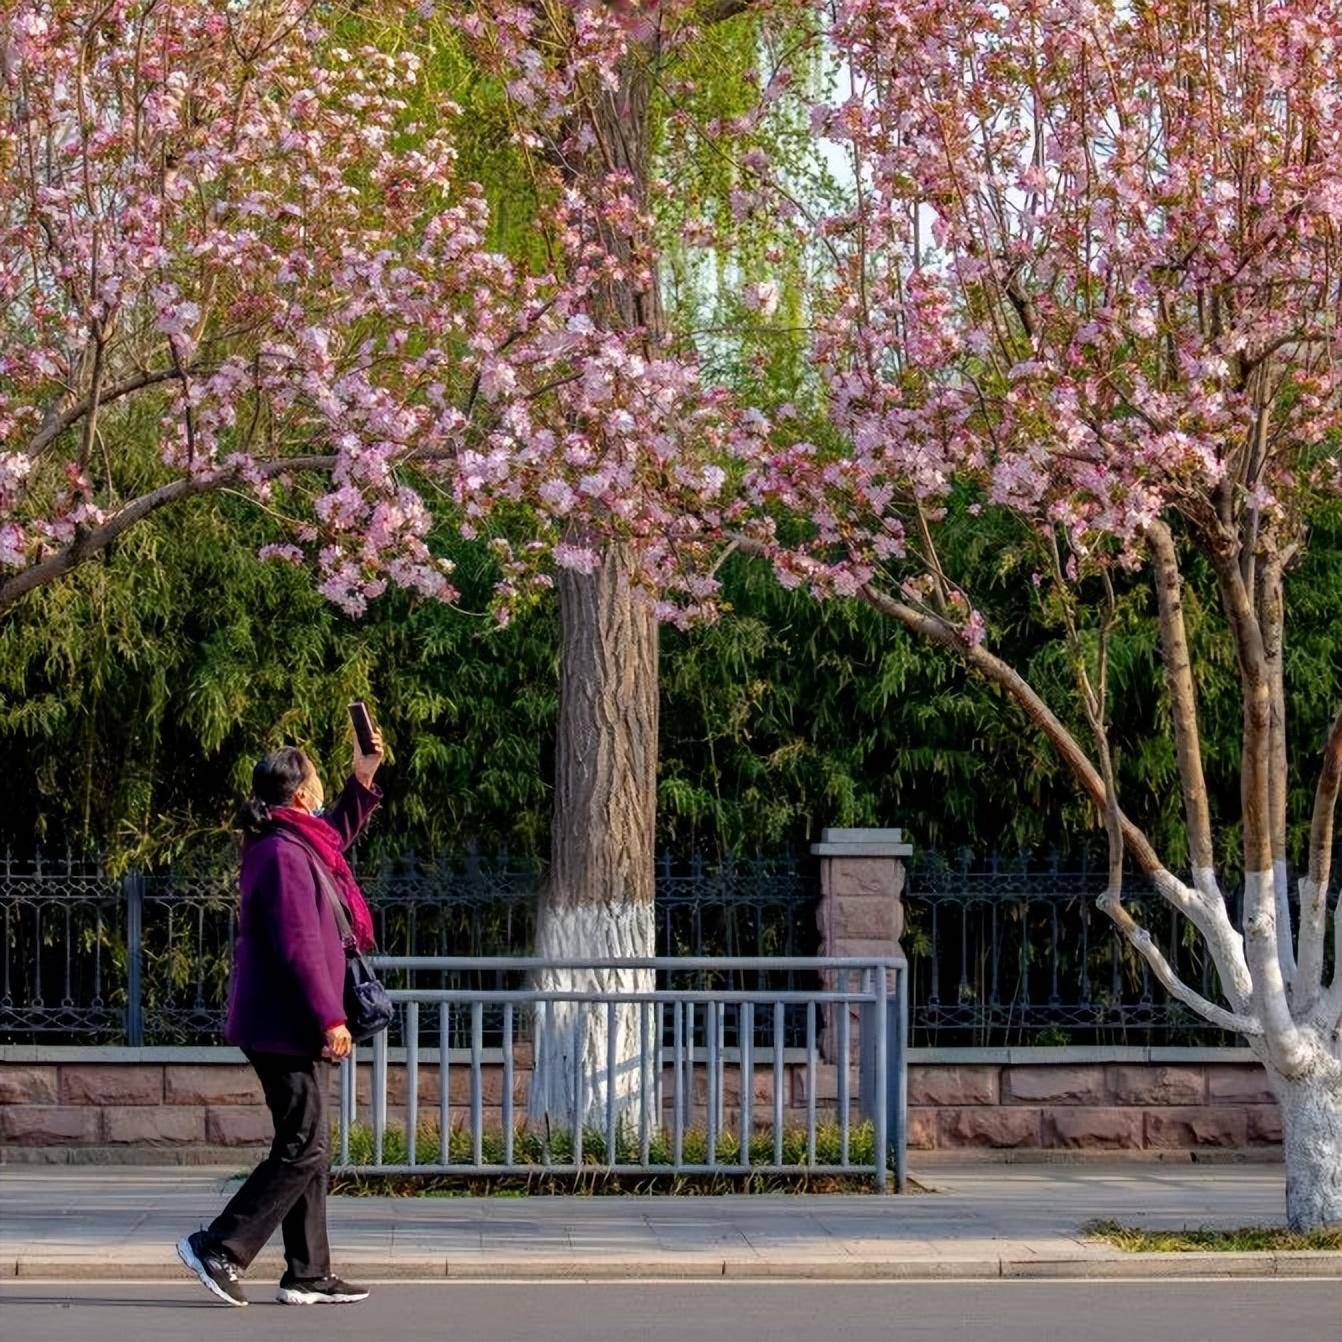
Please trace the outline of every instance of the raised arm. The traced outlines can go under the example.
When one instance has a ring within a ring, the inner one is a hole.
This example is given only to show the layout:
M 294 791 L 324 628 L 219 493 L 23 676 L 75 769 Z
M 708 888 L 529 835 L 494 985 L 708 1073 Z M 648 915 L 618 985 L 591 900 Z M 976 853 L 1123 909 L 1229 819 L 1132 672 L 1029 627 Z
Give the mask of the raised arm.
M 348 848 L 364 827 L 383 795 L 381 789 L 370 780 L 368 784 L 363 783 L 356 775 L 352 775 L 333 804 L 324 813 L 322 818 L 336 830 L 340 837 L 342 848 Z
M 373 733 L 373 750 L 367 753 L 362 751 L 356 734 L 352 731 L 354 758 L 352 774 L 339 796 L 323 817 L 339 834 L 343 848 L 348 848 L 361 831 L 383 795 L 381 789 L 376 786 L 374 778 L 384 756 L 382 733 L 375 729 Z

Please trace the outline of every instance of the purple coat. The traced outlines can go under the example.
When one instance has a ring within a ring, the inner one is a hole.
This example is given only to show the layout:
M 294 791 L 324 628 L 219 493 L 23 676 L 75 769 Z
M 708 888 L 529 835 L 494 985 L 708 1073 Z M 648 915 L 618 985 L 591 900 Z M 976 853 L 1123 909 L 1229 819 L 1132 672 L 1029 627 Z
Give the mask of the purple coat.
M 335 916 L 315 874 L 310 850 L 280 831 L 244 841 L 240 880 L 241 899 L 225 1030 L 226 1042 L 256 1052 L 320 1057 L 325 1030 L 346 1020 L 343 1004 L 345 955 Z M 383 794 L 377 787 L 366 788 L 351 776 L 340 795 L 322 818 L 337 831 L 346 849 L 356 838 Z

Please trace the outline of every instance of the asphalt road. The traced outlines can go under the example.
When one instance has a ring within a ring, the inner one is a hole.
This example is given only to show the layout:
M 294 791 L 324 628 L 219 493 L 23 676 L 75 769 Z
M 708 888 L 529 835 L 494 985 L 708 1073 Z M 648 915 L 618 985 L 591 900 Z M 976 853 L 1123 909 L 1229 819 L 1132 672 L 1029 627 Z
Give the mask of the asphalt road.
M 296 1309 L 275 1305 L 261 1282 L 251 1284 L 253 1303 L 245 1311 L 214 1304 L 192 1283 L 126 1285 L 0 1282 L 0 1342 L 212 1342 L 216 1339 L 273 1342 L 377 1338 L 390 1342 L 965 1342 L 1326 1342 L 1342 1338 L 1342 1281 L 1264 1279 L 1227 1281 L 826 1283 L 790 1282 L 383 1284 L 365 1305 Z

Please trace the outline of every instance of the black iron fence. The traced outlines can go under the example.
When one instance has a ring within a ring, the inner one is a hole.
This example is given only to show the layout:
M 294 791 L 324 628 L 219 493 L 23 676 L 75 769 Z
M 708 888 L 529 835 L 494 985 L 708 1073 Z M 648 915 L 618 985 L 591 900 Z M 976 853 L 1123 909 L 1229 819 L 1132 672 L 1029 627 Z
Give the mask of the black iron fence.
M 1100 1044 L 1147 1045 L 1210 1045 L 1238 1043 L 1237 1037 L 1211 1027 L 1165 992 L 1143 959 L 1118 934 L 1094 901 L 1106 884 L 1107 872 L 1082 860 L 1065 870 L 1056 856 L 1037 864 L 1027 855 L 976 862 L 967 855 L 952 862 L 934 853 L 920 858 L 910 876 L 902 944 L 910 961 L 911 1045 L 972 1046 Z M 1148 929 L 1180 976 L 1214 1001 L 1219 991 L 1215 968 L 1196 929 L 1140 879 L 1128 879 L 1123 901 L 1135 918 Z M 1231 915 L 1239 926 L 1242 913 L 1237 893 Z
M 108 876 L 95 864 L 70 859 L 23 862 L 0 859 L 0 1043 L 61 1043 L 195 1044 L 217 1042 L 225 1005 L 236 912 L 235 875 L 223 864 L 198 870 Z M 379 950 L 387 955 L 492 956 L 523 952 L 532 941 L 538 877 L 501 859 L 426 864 L 411 857 L 358 873 L 374 913 Z M 667 856 L 657 863 L 657 954 L 677 956 L 799 956 L 815 953 L 814 876 L 789 857 L 709 864 L 697 858 L 680 865 Z
M 1205 1025 L 1168 996 L 1093 903 L 1105 880 L 1101 870 L 1028 860 L 949 861 L 932 854 L 919 856 L 907 882 L 903 946 L 910 962 L 911 1042 L 914 1046 L 1229 1043 L 1230 1037 Z M 234 877 L 226 865 L 109 878 L 94 863 L 0 860 L 0 1043 L 87 1042 L 177 1044 L 216 1042 L 223 1012 L 235 925 Z M 678 863 L 664 855 L 656 873 L 657 954 L 665 956 L 806 956 L 818 954 L 816 870 L 809 858 Z M 506 861 L 471 858 L 432 865 L 410 858 L 359 871 L 375 912 L 380 950 L 389 955 L 486 956 L 521 952 L 531 946 L 538 875 Z M 1184 978 L 1210 997 L 1216 994 L 1215 972 L 1193 928 L 1148 889 L 1135 883 L 1125 898 Z

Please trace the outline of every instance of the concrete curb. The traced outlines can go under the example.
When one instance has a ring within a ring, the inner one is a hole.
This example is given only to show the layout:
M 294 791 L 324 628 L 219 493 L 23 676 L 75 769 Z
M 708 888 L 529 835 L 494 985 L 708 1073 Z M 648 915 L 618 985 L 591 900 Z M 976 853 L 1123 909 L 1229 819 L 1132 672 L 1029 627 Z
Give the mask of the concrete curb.
M 674 1258 L 612 1257 L 584 1261 L 528 1256 L 501 1258 L 494 1256 L 346 1256 L 342 1265 L 353 1275 L 372 1280 L 439 1279 L 450 1281 L 566 1280 L 571 1281 L 766 1279 L 843 1280 L 1075 1280 L 1300 1277 L 1342 1278 L 1342 1253 L 1303 1251 L 1297 1252 L 1125 1254 L 1055 1259 L 1012 1256 L 788 1259 L 737 1259 L 703 1255 Z M 165 1281 L 186 1277 L 174 1255 L 127 1262 L 33 1255 L 0 1262 L 0 1279 L 68 1281 Z M 278 1277 L 284 1266 L 280 1257 L 266 1253 L 253 1264 L 248 1275 L 255 1289 Z

